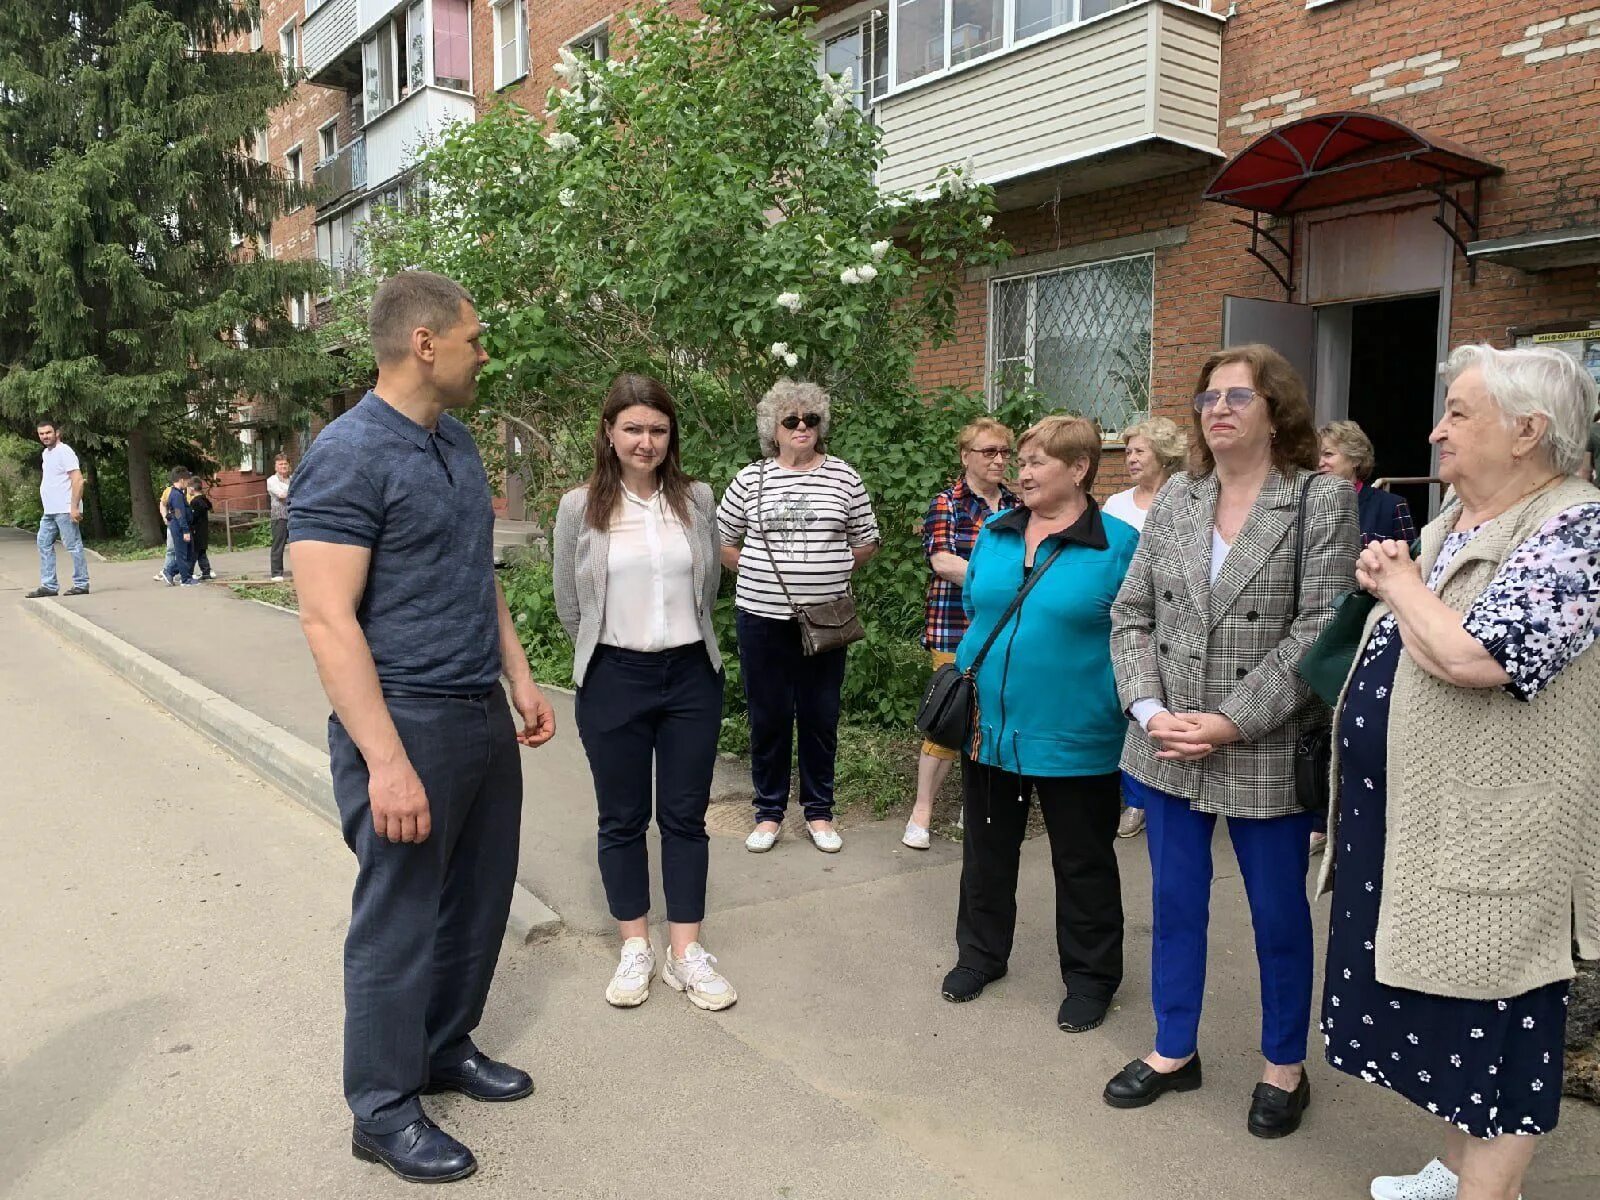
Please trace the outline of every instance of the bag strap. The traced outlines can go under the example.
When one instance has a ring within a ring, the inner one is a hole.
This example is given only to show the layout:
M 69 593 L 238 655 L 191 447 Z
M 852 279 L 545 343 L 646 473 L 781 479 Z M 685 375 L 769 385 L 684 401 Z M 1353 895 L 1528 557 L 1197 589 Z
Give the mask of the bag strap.
M 1033 569 L 969 666 L 963 674 L 975 675 L 1001 632 L 1020 607 L 1027 594 L 1066 547 L 1067 543 L 1063 539 L 1044 562 Z
M 763 460 L 758 471 L 758 480 L 756 502 L 756 529 L 761 535 L 763 549 L 772 566 L 773 572 L 778 581 L 791 611 L 798 617 L 800 611 L 791 594 L 767 539 L 767 533 L 761 522 L 765 475 L 767 471 L 767 461 Z
M 1301 595 L 1305 510 L 1311 479 L 1309 474 L 1301 490 L 1297 507 L 1294 571 L 1294 595 L 1295 615 L 1297 618 L 1301 610 Z

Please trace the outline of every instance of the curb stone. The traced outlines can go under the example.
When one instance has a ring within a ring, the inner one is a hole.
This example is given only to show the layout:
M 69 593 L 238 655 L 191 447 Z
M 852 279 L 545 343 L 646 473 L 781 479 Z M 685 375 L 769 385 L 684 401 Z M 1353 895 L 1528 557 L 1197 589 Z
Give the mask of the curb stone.
M 339 817 L 333 794 L 328 755 L 110 633 L 64 605 L 27 600 L 24 607 L 38 621 L 127 680 L 142 693 L 317 816 L 339 828 Z M 507 932 L 526 943 L 558 931 L 562 919 L 519 881 L 514 886 Z

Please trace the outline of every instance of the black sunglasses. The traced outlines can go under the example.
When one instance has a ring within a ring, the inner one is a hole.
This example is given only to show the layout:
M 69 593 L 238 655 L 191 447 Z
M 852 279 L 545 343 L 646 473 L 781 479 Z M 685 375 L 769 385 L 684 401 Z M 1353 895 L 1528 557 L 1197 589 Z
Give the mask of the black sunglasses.
M 783 428 L 792 431 L 803 425 L 808 429 L 819 428 L 822 422 L 822 417 L 813 411 L 802 415 L 791 414 L 781 419 L 780 423 Z

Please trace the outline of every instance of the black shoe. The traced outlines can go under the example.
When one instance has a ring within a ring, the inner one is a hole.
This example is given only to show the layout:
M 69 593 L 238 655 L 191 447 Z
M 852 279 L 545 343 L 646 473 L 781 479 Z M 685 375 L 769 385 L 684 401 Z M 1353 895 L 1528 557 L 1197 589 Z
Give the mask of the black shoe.
M 1087 1032 L 1103 1024 L 1109 1008 L 1109 1002 L 1068 992 L 1059 1009 L 1057 1021 L 1060 1030 L 1071 1033 Z
M 1112 1107 L 1127 1109 L 1146 1106 L 1166 1092 L 1182 1092 L 1198 1089 L 1202 1084 L 1201 1061 L 1198 1054 L 1181 1068 L 1169 1073 L 1159 1072 L 1140 1059 L 1131 1062 L 1109 1081 L 1103 1093 L 1103 1100 Z
M 59 593 L 54 589 L 39 587 L 27 593 L 25 598 L 55 598 Z
M 1310 1091 L 1308 1077 L 1303 1073 L 1299 1084 L 1292 1093 L 1264 1082 L 1258 1084 L 1254 1090 L 1247 1122 L 1248 1131 L 1258 1138 L 1273 1139 L 1288 1136 L 1299 1128 L 1305 1111 L 1309 1106 Z
M 947 974 L 941 986 L 941 996 L 952 1003 L 963 1003 L 977 998 L 988 984 L 1004 977 L 1005 971 L 993 976 L 988 976 L 974 968 L 957 966 Z
M 476 1053 L 453 1068 L 432 1071 L 425 1093 L 430 1094 L 446 1091 L 455 1091 L 481 1102 L 503 1102 L 517 1100 L 533 1093 L 535 1085 L 529 1074 L 519 1069 L 492 1059 L 480 1052 Z
M 357 1128 L 352 1133 L 352 1155 L 363 1161 L 381 1163 L 405 1181 L 419 1183 L 441 1183 L 462 1179 L 474 1173 L 477 1168 L 475 1157 L 467 1147 L 443 1131 L 428 1118 L 422 1117 L 396 1132 L 383 1135 L 368 1134 Z
M 65 596 L 76 596 L 89 594 L 90 590 L 88 586 L 74 586 L 62 594 Z

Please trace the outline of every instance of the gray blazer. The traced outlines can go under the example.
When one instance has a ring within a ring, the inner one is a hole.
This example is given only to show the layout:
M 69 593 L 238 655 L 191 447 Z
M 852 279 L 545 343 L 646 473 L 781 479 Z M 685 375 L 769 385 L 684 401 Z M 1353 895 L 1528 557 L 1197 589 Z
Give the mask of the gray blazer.
M 1146 785 L 1188 799 L 1195 811 L 1242 817 L 1272 817 L 1300 811 L 1294 797 L 1294 747 L 1300 732 L 1328 720 L 1328 713 L 1295 672 L 1299 660 L 1332 618 L 1334 600 L 1354 587 L 1354 568 L 1361 547 L 1355 491 L 1346 480 L 1297 471 L 1290 480 L 1273 470 L 1236 539 L 1213 590 L 1210 580 L 1211 540 L 1219 488 L 1214 472 L 1198 478 L 1180 472 L 1164 486 L 1149 510 L 1135 556 L 1112 609 L 1111 649 L 1120 702 L 1125 709 L 1143 697 L 1162 701 L 1171 711 L 1220 712 L 1237 725 L 1246 738 L 1195 763 L 1157 759 L 1153 744 L 1136 723 L 1129 727 L 1121 768 Z M 1295 528 L 1300 490 L 1308 477 L 1299 603 L 1294 593 Z
M 610 535 L 593 529 L 585 522 L 589 490 L 584 485 L 565 494 L 560 501 L 554 534 L 553 571 L 556 614 L 575 646 L 573 678 L 580 686 L 603 629 Z M 708 484 L 697 482 L 692 485 L 688 538 L 691 550 L 696 608 L 701 631 L 714 670 L 722 670 L 722 662 L 712 621 L 720 580 L 714 497 Z

